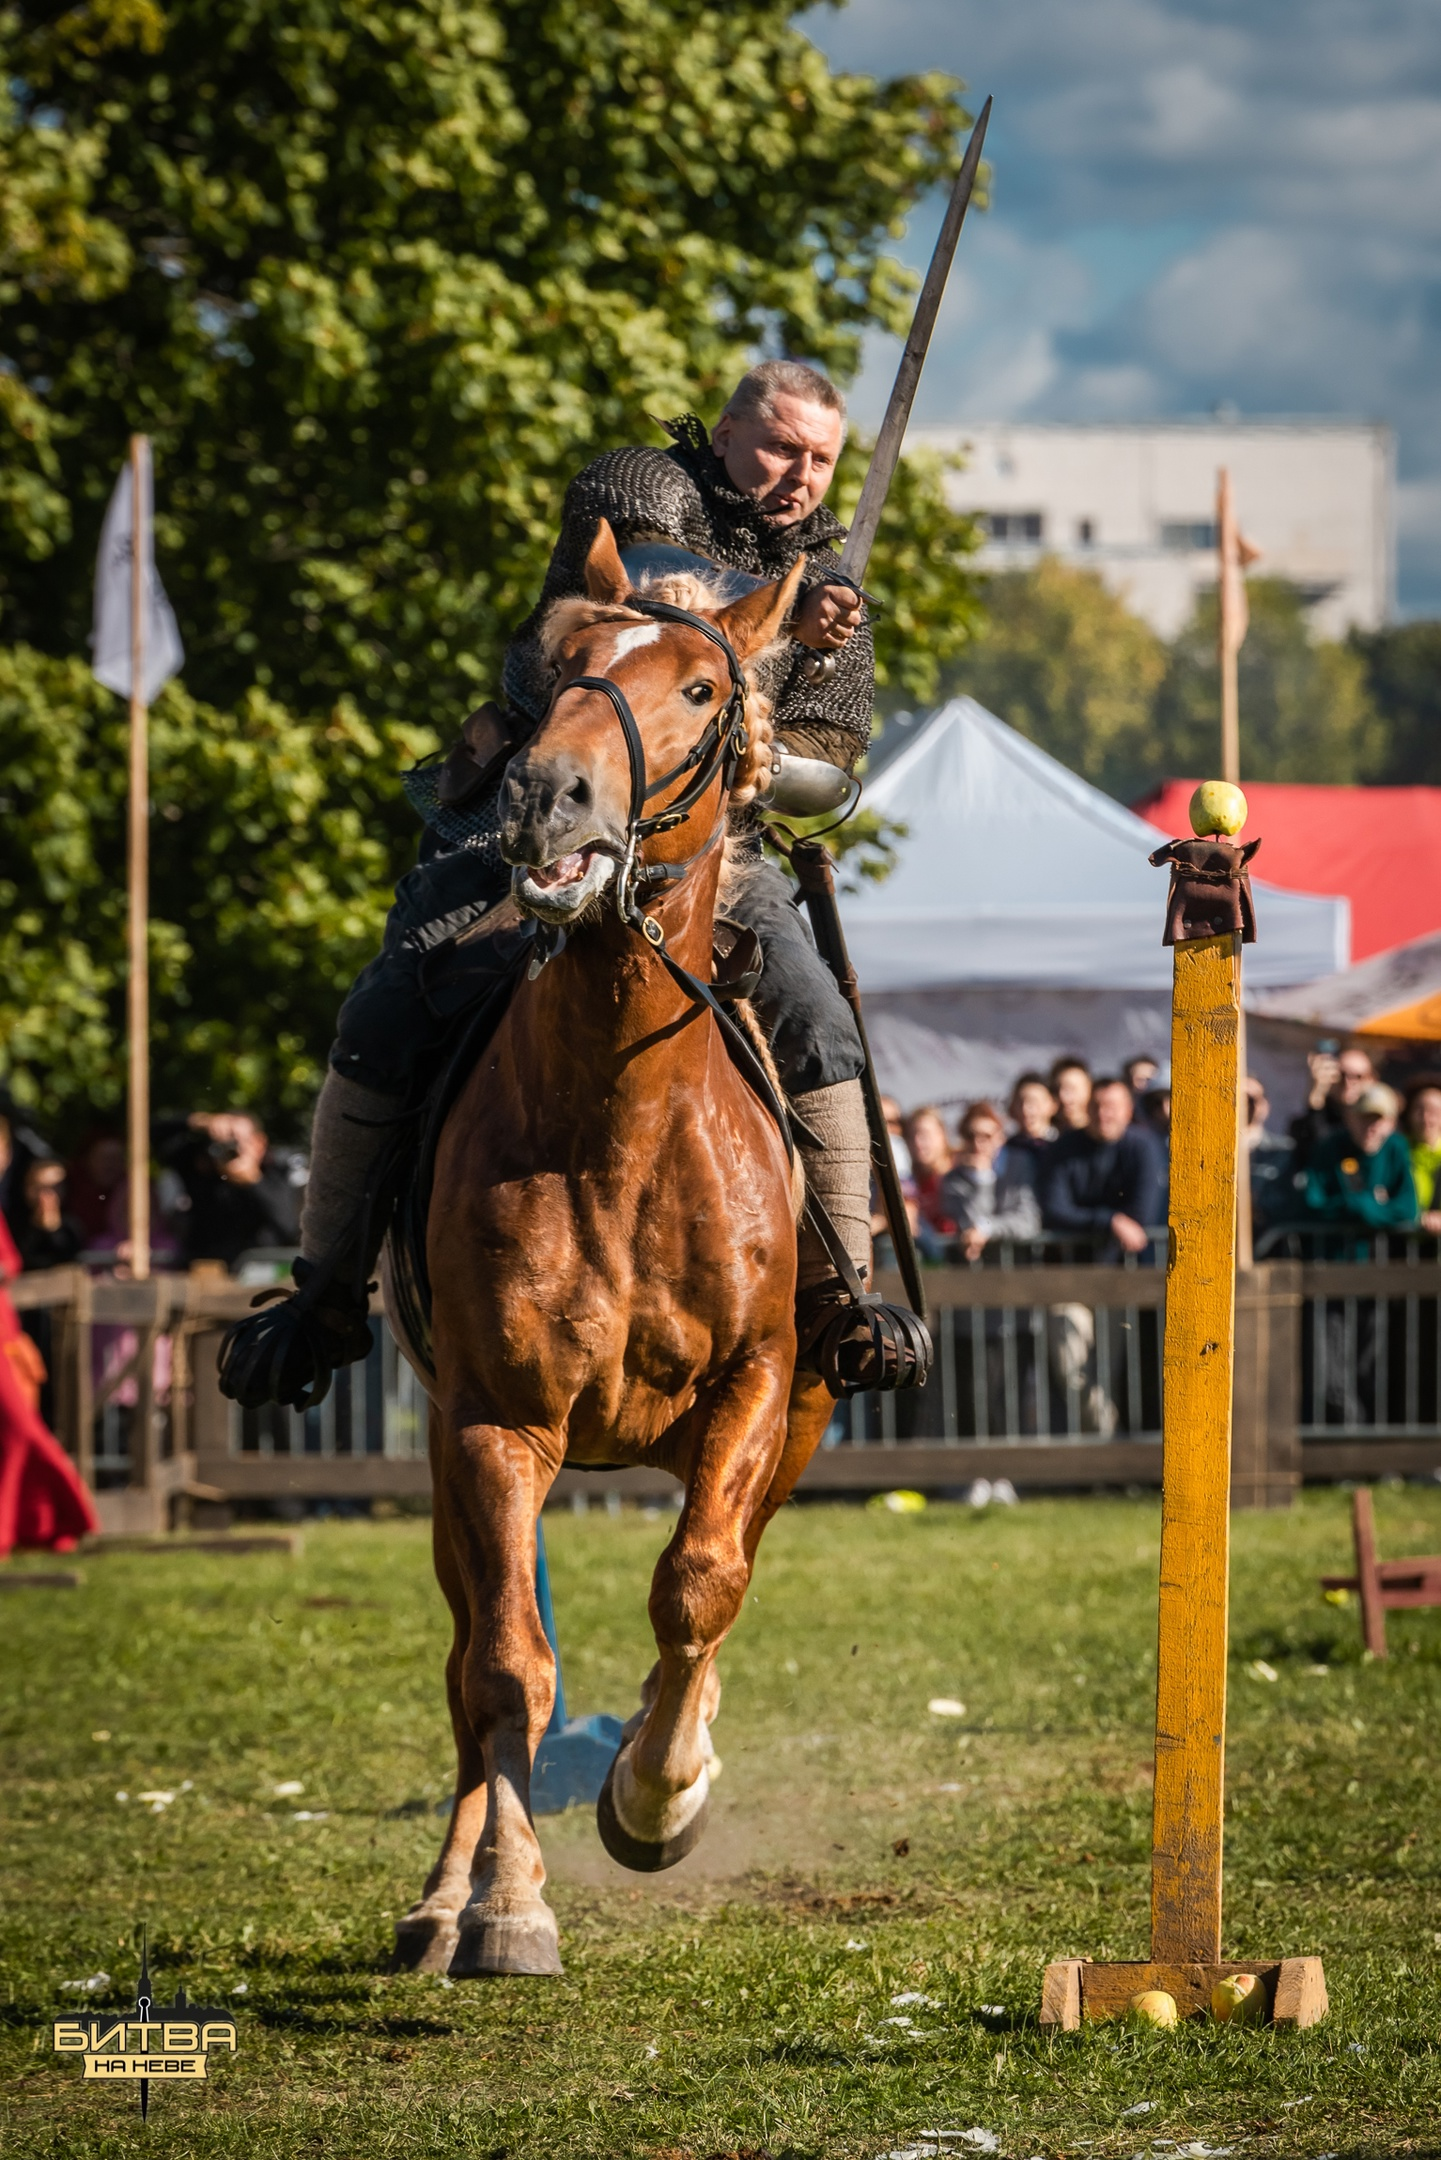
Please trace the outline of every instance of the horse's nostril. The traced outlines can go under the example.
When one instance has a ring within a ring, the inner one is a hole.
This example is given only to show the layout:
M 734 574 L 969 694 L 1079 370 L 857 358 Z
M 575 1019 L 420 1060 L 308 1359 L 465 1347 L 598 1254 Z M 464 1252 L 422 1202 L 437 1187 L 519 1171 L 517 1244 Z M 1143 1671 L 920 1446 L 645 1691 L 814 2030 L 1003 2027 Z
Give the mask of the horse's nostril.
M 589 808 L 591 801 L 591 790 L 585 779 L 578 777 L 564 792 L 563 800 L 582 809 Z

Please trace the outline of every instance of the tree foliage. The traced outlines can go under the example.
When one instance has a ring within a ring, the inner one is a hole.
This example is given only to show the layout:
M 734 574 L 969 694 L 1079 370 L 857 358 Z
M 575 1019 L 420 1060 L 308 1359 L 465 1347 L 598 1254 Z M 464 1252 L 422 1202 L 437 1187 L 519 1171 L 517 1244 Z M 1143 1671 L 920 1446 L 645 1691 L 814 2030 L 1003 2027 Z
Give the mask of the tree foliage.
M 1348 646 L 1313 638 L 1300 594 L 1286 581 L 1253 577 L 1248 580 L 1249 630 L 1239 653 L 1238 676 L 1242 779 L 1345 784 L 1370 779 L 1382 749 L 1382 729 L 1367 690 L 1363 662 Z M 1148 778 L 1212 771 L 1218 763 L 1220 693 L 1215 592 L 1203 593 L 1192 620 L 1176 642 L 1156 706 L 1156 723 Z
M 301 711 L 353 694 L 368 712 L 416 720 L 489 688 L 504 635 L 530 608 L 565 485 L 583 458 L 646 432 L 646 415 L 716 404 L 757 342 L 806 354 L 846 374 L 866 324 L 902 325 L 908 283 L 882 250 L 906 209 L 952 156 L 961 107 L 947 79 L 835 76 L 778 0 L 360 0 L 173 0 L 92 0 L 63 12 L 20 0 L 4 38 L 10 105 L 0 128 L 0 164 L 16 158 L 0 252 L 19 502 L 0 561 L 0 607 L 8 636 L 60 653 L 83 650 L 98 522 L 129 430 L 151 433 L 164 483 L 160 546 L 198 697 L 227 706 L 256 682 Z
M 1064 763 L 1121 800 L 1132 800 L 1156 779 L 1215 771 L 1219 759 L 1220 695 L 1215 592 L 1202 593 L 1192 618 L 1169 648 L 1091 573 L 1046 558 L 1033 569 L 1003 573 L 987 583 L 985 632 L 948 675 L 950 686 L 968 692 Z M 1369 692 L 1362 654 L 1350 646 L 1314 639 L 1300 595 L 1282 580 L 1248 579 L 1250 626 L 1238 660 L 1242 779 L 1352 783 L 1379 778 L 1386 735 Z M 1425 674 L 1419 640 L 1413 678 L 1419 687 Z
M 201 705 L 173 682 L 151 712 L 151 952 L 155 1100 L 182 1108 L 194 1100 L 253 1102 L 297 1114 L 315 1093 L 339 995 L 376 944 L 388 899 L 386 846 L 362 812 L 367 773 L 379 758 L 414 752 L 397 722 L 382 735 L 343 699 L 325 722 L 298 721 L 263 690 L 252 686 L 230 711 Z M 0 647 L 0 741 L 4 746 L 3 819 L 20 823 L 23 845 L 8 849 L 0 886 L 0 1032 L 9 1083 L 20 1100 L 60 1113 L 115 1109 L 124 1089 L 118 1025 L 125 937 L 124 799 L 127 749 L 127 708 L 95 682 L 84 662 Z
M 1368 691 L 1381 719 L 1384 738 L 1366 778 L 1391 785 L 1441 785 L 1441 622 L 1432 620 L 1385 626 L 1377 631 L 1354 633 L 1349 643 L 1364 667 Z
M 340 989 L 374 943 L 392 879 L 412 855 L 417 831 L 398 796 L 398 770 L 492 685 L 504 639 L 533 603 L 570 475 L 604 447 L 657 436 L 648 415 L 713 410 L 755 348 L 801 352 L 845 376 L 867 326 L 901 326 L 912 280 L 885 253 L 912 203 L 956 157 L 959 87 L 940 75 L 885 82 L 834 74 L 784 0 L 193 0 L 84 0 L 69 8 L 0 0 L 0 760 L 9 794 L 2 1075 L 53 1109 L 120 1096 L 123 711 L 84 669 L 98 528 L 130 431 L 153 437 L 158 473 L 157 553 L 188 646 L 185 679 L 154 713 L 157 1098 L 298 1106 L 317 1080 Z M 945 508 L 937 473 L 918 465 L 900 481 L 871 577 L 890 604 L 878 635 L 884 680 L 908 696 L 927 695 L 934 654 L 955 649 L 973 617 L 968 525 Z
M 1045 557 L 1034 569 L 997 574 L 986 583 L 984 633 L 948 675 L 948 688 L 966 693 L 1091 782 L 1113 793 L 1124 793 L 1131 775 L 1145 765 L 1156 695 L 1167 670 L 1166 648 L 1156 634 L 1103 585 L 1098 576 Z

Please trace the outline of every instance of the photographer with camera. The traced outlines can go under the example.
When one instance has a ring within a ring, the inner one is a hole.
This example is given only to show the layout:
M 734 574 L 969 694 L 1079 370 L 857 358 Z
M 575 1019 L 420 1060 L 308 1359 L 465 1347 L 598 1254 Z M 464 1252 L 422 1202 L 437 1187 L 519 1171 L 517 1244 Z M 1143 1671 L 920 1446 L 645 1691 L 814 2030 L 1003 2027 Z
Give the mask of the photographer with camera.
M 157 1130 L 156 1154 L 161 1164 L 178 1175 L 185 1192 L 176 1212 L 186 1262 L 219 1261 L 232 1271 L 242 1254 L 256 1248 L 295 1249 L 299 1241 L 299 1213 L 305 1175 L 297 1157 L 271 1149 L 265 1131 L 251 1114 L 242 1112 L 193 1112 L 186 1119 L 165 1121 Z

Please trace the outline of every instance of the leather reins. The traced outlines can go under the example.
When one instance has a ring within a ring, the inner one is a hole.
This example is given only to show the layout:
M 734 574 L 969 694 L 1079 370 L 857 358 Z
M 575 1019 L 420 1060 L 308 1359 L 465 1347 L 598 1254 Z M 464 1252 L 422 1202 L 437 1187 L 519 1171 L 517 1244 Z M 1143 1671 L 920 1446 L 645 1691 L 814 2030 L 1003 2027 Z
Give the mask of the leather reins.
M 791 1160 L 794 1154 L 792 1118 L 753 1042 L 707 985 L 680 964 L 667 949 L 664 928 L 656 918 L 645 913 L 636 896 L 636 887 L 676 883 L 720 841 L 725 829 L 726 801 L 749 740 L 745 722 L 746 681 L 731 643 L 713 622 L 670 602 L 633 597 L 626 602 L 627 609 L 697 631 L 725 657 L 731 683 L 729 695 L 685 757 L 656 780 L 649 781 L 644 743 L 634 714 L 622 687 L 608 676 L 582 675 L 559 687 L 555 698 L 574 688 L 603 694 L 616 716 L 626 748 L 630 772 L 630 798 L 624 852 L 614 885 L 620 919 L 645 938 L 677 984 L 696 1005 L 710 1012 L 721 1029 L 729 1055 L 775 1119 Z M 723 796 L 714 829 L 702 848 L 680 864 L 641 865 L 638 852 L 648 838 L 684 823 L 719 774 Z M 646 816 L 645 805 L 692 768 L 695 776 L 663 810 Z

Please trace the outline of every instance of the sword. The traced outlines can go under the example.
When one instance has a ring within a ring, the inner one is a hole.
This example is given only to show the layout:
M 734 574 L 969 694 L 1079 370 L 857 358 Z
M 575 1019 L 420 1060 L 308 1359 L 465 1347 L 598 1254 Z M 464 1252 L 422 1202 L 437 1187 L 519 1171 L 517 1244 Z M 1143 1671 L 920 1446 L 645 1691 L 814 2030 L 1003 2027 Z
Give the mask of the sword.
M 843 580 L 858 587 L 864 575 L 901 449 L 943 292 L 974 188 L 993 101 L 988 95 L 968 141 L 916 307 L 913 321 L 838 568 Z
M 921 293 L 850 531 L 840 557 L 837 580 L 859 590 L 894 473 L 949 270 L 972 195 L 992 105 L 988 95 L 967 144 Z M 925 1321 L 927 1305 L 920 1265 L 904 1204 L 864 1022 L 857 979 L 849 959 L 837 904 L 831 858 L 820 840 L 797 839 L 789 851 L 818 948 L 853 1012 L 865 1061 L 861 1078 L 874 1166 L 903 1282 L 914 1310 Z M 835 667 L 832 655 L 815 655 L 813 680 L 822 678 Z

